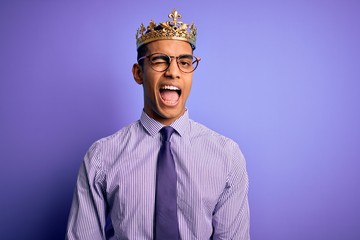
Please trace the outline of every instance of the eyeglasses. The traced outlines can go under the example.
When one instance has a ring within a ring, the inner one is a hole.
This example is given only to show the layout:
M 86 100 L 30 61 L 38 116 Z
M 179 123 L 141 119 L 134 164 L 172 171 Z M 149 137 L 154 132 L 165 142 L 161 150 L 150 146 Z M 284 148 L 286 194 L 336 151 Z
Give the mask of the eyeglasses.
M 169 56 L 165 54 L 161 53 L 153 53 L 153 54 L 141 57 L 138 59 L 138 63 L 144 59 L 147 58 L 149 59 L 151 68 L 156 71 L 158 72 L 162 72 L 166 71 L 169 67 L 171 63 L 172 59 L 176 58 L 177 65 L 181 71 L 185 73 L 189 73 L 193 72 L 197 68 L 198 64 L 201 59 L 192 55 L 188 54 L 183 54 L 176 57 L 177 56 Z

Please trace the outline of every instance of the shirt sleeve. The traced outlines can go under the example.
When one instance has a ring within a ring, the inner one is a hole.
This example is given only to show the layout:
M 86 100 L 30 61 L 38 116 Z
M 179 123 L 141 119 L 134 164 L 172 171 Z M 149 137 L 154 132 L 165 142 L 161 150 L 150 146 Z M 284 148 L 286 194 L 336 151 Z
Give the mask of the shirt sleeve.
M 225 188 L 220 197 L 215 209 L 213 217 L 213 240 L 227 239 L 242 240 L 250 240 L 250 218 L 248 198 L 248 176 L 247 174 L 245 160 L 237 144 L 236 143 L 232 143 L 227 150 L 230 155 L 230 167 Z
M 73 197 L 72 204 L 69 216 L 66 236 L 65 240 L 98 240 L 105 239 L 106 209 L 106 203 L 104 195 L 104 180 L 101 161 L 99 159 L 99 154 L 98 145 L 95 143 L 88 151 L 81 166 L 78 174 L 77 181 Z

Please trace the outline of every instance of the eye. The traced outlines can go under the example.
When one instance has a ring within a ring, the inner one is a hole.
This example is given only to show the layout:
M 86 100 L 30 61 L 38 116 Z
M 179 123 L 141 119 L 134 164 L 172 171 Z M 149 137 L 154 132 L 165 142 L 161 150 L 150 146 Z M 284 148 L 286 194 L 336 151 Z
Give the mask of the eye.
M 191 67 L 193 62 L 193 57 L 190 55 L 182 55 L 184 56 L 180 56 L 178 62 L 182 67 Z
M 191 61 L 181 60 L 180 59 L 179 64 L 181 64 L 183 66 L 187 66 L 191 65 Z
M 159 65 L 164 64 L 168 64 L 169 60 L 169 57 L 165 55 L 155 55 L 151 57 L 150 60 L 152 64 Z

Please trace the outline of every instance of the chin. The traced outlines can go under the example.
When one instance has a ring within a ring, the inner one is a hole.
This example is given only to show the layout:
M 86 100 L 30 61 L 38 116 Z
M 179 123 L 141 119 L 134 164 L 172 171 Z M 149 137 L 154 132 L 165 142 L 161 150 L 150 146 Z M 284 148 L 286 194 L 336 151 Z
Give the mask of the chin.
M 178 118 L 182 116 L 185 111 L 184 107 L 183 109 L 177 110 L 179 109 L 167 109 L 159 111 L 160 114 L 158 114 L 159 117 L 164 119 L 165 120 L 173 120 Z

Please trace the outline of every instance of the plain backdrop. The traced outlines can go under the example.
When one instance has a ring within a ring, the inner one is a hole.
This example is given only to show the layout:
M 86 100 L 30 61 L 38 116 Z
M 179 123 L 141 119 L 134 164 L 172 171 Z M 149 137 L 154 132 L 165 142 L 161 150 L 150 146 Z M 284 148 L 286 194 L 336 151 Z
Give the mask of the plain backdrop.
M 193 53 L 203 59 L 194 75 L 192 92 L 187 105 L 191 118 L 238 142 L 246 158 L 250 181 L 251 235 L 253 240 L 355 240 L 360 239 L 360 52 L 360 2 L 356 0 L 275 0 L 271 1 L 257 0 L 201 1 L 191 0 L 113 1 L 1 1 L 0 10 L 0 238 L 6 240 L 31 239 L 64 239 L 67 220 L 78 169 L 89 146 L 98 139 L 111 134 L 139 118 L 143 107 L 142 88 L 132 79 L 131 68 L 136 59 L 135 33 L 141 23 L 166 21 L 168 14 L 176 7 L 186 23 L 194 22 L 198 28 L 197 50 Z

